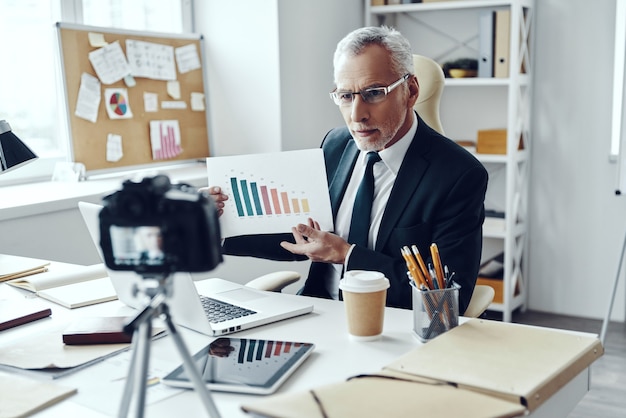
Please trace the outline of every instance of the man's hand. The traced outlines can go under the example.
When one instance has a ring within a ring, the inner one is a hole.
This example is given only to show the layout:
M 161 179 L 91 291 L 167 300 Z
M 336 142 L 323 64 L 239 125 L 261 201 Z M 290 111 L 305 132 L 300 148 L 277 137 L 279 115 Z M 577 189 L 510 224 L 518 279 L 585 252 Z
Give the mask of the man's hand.
M 225 205 L 224 201 L 228 200 L 228 195 L 222 193 L 220 186 L 212 186 L 214 187 L 199 188 L 199 192 L 205 193 L 214 199 L 217 208 L 218 216 L 222 215 L 224 211 L 223 209 Z
M 283 241 L 280 246 L 294 254 L 304 255 L 314 262 L 322 262 L 338 264 L 344 263 L 347 254 L 350 248 L 350 244 L 338 236 L 329 232 L 321 231 L 318 223 L 309 218 L 308 225 L 299 224 L 291 229 L 296 242 L 295 244 Z

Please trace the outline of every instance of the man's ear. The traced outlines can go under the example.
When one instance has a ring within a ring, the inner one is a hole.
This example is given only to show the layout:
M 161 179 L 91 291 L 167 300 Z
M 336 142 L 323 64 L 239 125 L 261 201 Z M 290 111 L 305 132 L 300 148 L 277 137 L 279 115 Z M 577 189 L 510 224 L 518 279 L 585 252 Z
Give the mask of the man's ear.
M 419 96 L 420 89 L 419 84 L 417 77 L 414 75 L 407 81 L 409 90 L 409 94 L 408 98 L 410 106 L 413 107 L 415 104 Z

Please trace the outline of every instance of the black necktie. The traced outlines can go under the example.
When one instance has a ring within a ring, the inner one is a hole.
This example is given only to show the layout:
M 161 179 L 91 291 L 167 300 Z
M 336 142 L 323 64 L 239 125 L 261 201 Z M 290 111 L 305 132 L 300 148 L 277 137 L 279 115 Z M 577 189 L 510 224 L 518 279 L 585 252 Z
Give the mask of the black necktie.
M 374 193 L 374 184 L 373 165 L 381 159 L 377 152 L 370 152 L 366 155 L 367 161 L 364 175 L 356 194 L 351 221 L 348 242 L 351 244 L 367 247 L 368 243 L 368 239 L 372 206 Z

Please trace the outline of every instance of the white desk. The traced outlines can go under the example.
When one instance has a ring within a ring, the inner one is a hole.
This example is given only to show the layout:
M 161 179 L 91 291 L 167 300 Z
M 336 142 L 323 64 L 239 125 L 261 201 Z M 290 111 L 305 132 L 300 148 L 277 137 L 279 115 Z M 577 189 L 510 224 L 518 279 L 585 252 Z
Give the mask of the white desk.
M 314 313 L 235 334 L 243 337 L 313 342 L 317 345 L 314 352 L 277 392 L 301 391 L 322 385 L 339 382 L 351 376 L 363 373 L 376 372 L 396 358 L 421 344 L 412 334 L 412 311 L 388 308 L 385 314 L 384 336 L 380 341 L 362 342 L 351 341 L 348 336 L 342 302 L 314 299 Z M 117 416 L 124 381 L 111 382 L 110 375 L 114 369 L 118 374 L 127 370 L 120 362 L 121 356 L 129 356 L 126 352 L 54 381 L 61 384 L 79 388 L 78 394 L 37 414 L 42 417 L 72 416 L 91 417 Z M 52 304 L 52 317 L 16 328 L 0 332 L 0 349 L 15 338 L 68 322 L 74 317 L 92 315 L 112 316 L 117 315 L 132 315 L 131 310 L 117 301 L 71 310 Z M 565 417 L 587 392 L 589 387 L 589 367 L 529 416 L 536 417 Z M 146 417 L 204 417 L 206 413 L 199 398 L 194 391 L 186 390 L 166 399 L 146 405 Z M 151 346 L 151 369 L 158 367 L 160 373 L 165 374 L 181 363 L 176 349 L 169 336 L 153 342 Z M 213 398 L 223 418 L 248 417 L 240 409 L 240 404 L 259 398 L 253 395 L 243 395 L 212 392 Z M 189 351 L 193 354 L 213 339 L 179 327 Z M 14 289 L 2 284 L 0 288 L 0 298 L 20 294 Z M 148 389 L 148 393 L 159 390 L 164 385 L 156 385 Z M 290 295 L 284 297 L 304 297 Z

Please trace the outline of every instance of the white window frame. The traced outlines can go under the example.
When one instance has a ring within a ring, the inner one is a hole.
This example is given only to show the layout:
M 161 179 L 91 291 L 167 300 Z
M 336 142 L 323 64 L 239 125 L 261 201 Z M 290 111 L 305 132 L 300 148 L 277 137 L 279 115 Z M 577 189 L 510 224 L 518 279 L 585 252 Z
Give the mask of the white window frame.
M 39 157 L 37 161 L 26 165 L 18 170 L 0 176 L 0 187 L 4 186 L 37 182 L 46 181 L 51 179 L 56 163 L 69 160 L 69 144 L 65 150 L 54 156 Z M 83 24 L 83 13 L 82 0 L 59 0 L 61 9 L 61 20 L 68 23 Z M 193 17 L 194 5 L 194 0 L 181 0 L 183 32 L 188 33 L 194 33 L 194 21 Z M 69 133 L 65 105 L 63 98 L 59 97 L 57 101 L 58 104 L 59 116 L 63 122 L 59 124 L 60 133 L 59 134 L 61 138 L 68 137 Z M 63 87 L 59 76 L 59 89 Z M 27 143 L 27 138 L 21 138 L 25 142 Z M 13 132 L 19 137 L 19 132 Z M 57 61 L 57 66 L 61 65 Z M 6 120 L 10 124 L 11 120 Z

